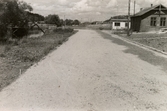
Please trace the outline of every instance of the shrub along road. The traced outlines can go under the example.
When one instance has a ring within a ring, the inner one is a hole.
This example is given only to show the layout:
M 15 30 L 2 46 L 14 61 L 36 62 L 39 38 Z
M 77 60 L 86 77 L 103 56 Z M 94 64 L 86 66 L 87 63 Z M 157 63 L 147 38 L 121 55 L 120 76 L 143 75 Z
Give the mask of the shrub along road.
M 160 111 L 167 110 L 167 72 L 166 65 L 167 67 L 167 59 L 151 51 L 145 50 L 134 45 L 125 42 L 116 38 L 113 38 L 109 35 L 104 33 L 91 30 L 81 30 L 70 38 L 69 41 L 65 43 L 56 50 L 51 53 L 43 60 L 36 65 L 27 70 L 19 79 L 9 86 L 4 89 L 0 92 L 0 110 L 3 111 L 151 111 L 155 110 Z

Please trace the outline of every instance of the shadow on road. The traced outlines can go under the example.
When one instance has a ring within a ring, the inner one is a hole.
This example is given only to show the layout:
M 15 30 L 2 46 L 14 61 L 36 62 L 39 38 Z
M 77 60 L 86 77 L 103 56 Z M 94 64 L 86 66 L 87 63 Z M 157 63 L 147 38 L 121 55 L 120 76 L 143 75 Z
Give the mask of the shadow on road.
M 124 50 L 125 53 L 130 53 L 134 55 L 137 55 L 140 59 L 145 61 L 153 65 L 162 67 L 162 68 L 166 73 L 167 71 L 167 59 L 164 58 L 156 55 L 154 53 L 150 51 L 145 50 L 139 47 L 128 43 L 124 41 L 117 38 L 110 37 L 112 36 L 110 35 L 100 31 L 96 31 L 105 39 L 108 39 L 112 41 L 112 42 L 117 44 L 120 45 L 126 46 L 128 49 Z

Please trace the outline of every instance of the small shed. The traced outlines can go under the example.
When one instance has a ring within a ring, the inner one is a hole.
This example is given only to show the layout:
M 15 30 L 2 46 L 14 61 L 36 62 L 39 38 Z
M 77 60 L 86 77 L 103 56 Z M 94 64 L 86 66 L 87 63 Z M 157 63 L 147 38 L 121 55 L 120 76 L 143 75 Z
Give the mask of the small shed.
M 156 6 L 150 5 L 152 6 L 144 9 L 142 9 L 137 13 L 133 16 L 131 16 L 131 27 L 132 31 L 139 32 L 157 31 L 161 29 L 162 28 L 163 28 L 167 27 L 167 8 L 161 4 L 157 5 L 154 5 Z
M 119 29 L 127 29 L 128 25 L 128 19 L 111 19 L 111 21 L 110 21 L 112 25 L 112 29 L 114 30 Z

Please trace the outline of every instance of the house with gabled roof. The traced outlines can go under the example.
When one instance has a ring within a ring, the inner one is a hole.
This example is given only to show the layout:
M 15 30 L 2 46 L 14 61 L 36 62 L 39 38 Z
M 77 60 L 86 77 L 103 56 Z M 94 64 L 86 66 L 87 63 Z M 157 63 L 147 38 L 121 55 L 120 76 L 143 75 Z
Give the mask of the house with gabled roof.
M 131 16 L 131 27 L 132 31 L 141 32 L 156 31 L 160 30 L 162 28 L 167 28 L 167 9 L 164 5 L 160 4 L 158 5 L 154 5 L 156 6 L 151 5 L 151 7 L 139 10 L 141 11 L 137 13 L 133 16 Z

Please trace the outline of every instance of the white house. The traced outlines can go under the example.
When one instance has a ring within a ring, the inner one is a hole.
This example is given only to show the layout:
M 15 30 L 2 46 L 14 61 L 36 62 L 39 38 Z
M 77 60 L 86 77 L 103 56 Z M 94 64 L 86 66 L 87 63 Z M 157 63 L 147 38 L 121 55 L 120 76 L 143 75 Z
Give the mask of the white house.
M 113 30 L 120 29 L 127 29 L 128 25 L 128 19 L 111 19 L 112 28 Z M 130 24 L 129 22 L 129 26 L 130 28 Z

